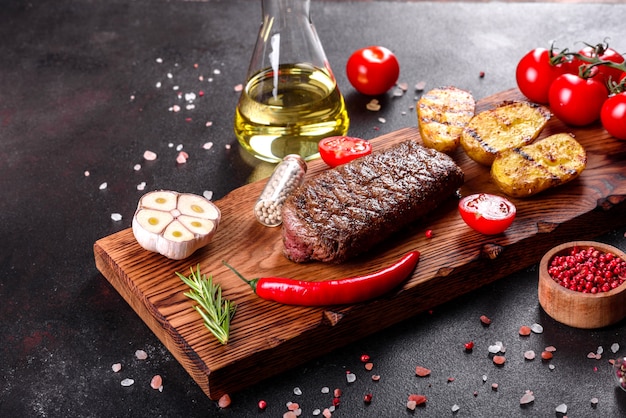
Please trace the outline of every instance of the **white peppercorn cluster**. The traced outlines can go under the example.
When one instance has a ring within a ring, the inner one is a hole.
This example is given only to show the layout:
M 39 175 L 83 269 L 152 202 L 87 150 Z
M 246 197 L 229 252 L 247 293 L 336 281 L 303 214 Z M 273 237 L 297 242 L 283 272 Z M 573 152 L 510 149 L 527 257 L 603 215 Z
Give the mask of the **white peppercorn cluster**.
M 283 160 L 276 168 L 267 183 L 255 205 L 254 213 L 258 221 L 266 226 L 279 226 L 282 222 L 282 217 L 281 212 L 282 206 L 288 195 L 300 185 L 304 179 L 306 172 L 306 164 L 302 158 L 296 155 L 288 155 Z

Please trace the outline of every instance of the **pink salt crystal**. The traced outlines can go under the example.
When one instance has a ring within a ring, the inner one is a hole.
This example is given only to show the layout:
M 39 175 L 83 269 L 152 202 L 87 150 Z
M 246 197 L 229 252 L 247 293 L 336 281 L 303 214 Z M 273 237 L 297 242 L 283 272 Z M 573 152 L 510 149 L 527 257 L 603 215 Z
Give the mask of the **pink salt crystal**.
M 150 386 L 154 389 L 157 390 L 161 388 L 162 386 L 162 379 L 160 375 L 155 375 L 151 380 Z
M 364 367 L 365 367 L 366 370 L 370 371 L 372 370 L 374 365 L 372 364 L 374 363 L 369 362 L 367 363 L 366 363 Z
M 223 394 L 218 401 L 218 406 L 221 408 L 226 408 L 230 406 L 231 404 L 231 399 L 229 395 L 227 394 Z
M 140 360 L 144 360 L 147 359 L 147 353 L 143 350 L 136 350 L 135 354 L 136 358 Z
M 407 409 L 411 410 L 412 411 L 416 409 L 417 403 L 415 401 L 409 400 L 406 405 Z
M 157 154 L 155 152 L 148 150 L 146 150 L 143 155 L 144 159 L 148 161 L 152 161 L 156 159 L 157 158 Z
M 528 404 L 533 402 L 535 398 L 533 392 L 529 390 L 527 390 L 525 394 L 521 397 L 520 402 L 521 406 L 522 405 Z
M 85 177 L 89 177 L 90 176 L 90 172 L 88 171 L 84 171 L 84 175 Z
M 380 375 L 375 375 L 377 374 L 373 375 L 372 376 L 372 380 L 375 381 L 379 381 L 380 379 Z
M 120 371 L 121 371 L 122 367 L 121 363 L 116 363 L 112 365 L 112 371 L 116 373 Z
M 237 92 L 241 92 L 243 89 L 243 84 L 238 84 L 234 87 L 234 91 Z
M 293 411 L 289 411 L 283 414 L 283 418 L 297 418 L 297 416 L 295 412 Z
M 187 153 L 183 151 L 180 151 L 176 159 L 177 163 L 179 164 L 183 164 L 187 162 L 187 160 L 189 157 Z
M 331 418 L 332 414 L 330 410 L 327 408 L 325 409 L 324 409 L 323 413 L 322 413 L 324 417 L 325 418 Z
M 203 144 L 202 148 L 206 150 L 208 150 L 212 148 L 213 144 L 213 142 L 205 142 L 207 143 Z
M 535 357 L 535 352 L 533 350 L 529 350 L 524 353 L 524 358 L 527 360 L 533 360 Z

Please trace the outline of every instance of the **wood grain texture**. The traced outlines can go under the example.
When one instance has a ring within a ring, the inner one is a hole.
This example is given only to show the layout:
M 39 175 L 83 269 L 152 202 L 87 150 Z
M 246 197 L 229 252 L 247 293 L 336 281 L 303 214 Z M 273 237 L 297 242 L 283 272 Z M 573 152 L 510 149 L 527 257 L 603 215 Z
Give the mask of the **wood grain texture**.
M 236 189 L 216 203 L 222 213 L 222 222 L 211 244 L 185 260 L 174 261 L 144 250 L 137 244 L 130 228 L 100 239 L 94 245 L 95 265 L 140 316 L 210 398 L 216 399 L 225 393 L 231 393 L 450 300 L 539 261 L 544 252 L 554 245 L 567 241 L 589 239 L 626 223 L 626 142 L 611 138 L 599 125 L 577 129 L 568 128 L 553 117 L 539 138 L 560 132 L 572 132 L 588 151 L 588 167 L 576 181 L 525 200 L 512 198 L 518 209 L 517 219 L 505 234 L 487 237 L 470 230 L 457 214 L 455 198 L 451 198 L 436 211 L 365 255 L 340 265 L 317 263 L 295 264 L 283 257 L 280 229 L 263 227 L 253 216 L 252 209 L 265 183 L 261 181 Z M 317 308 L 284 306 L 260 299 L 221 263 L 226 260 L 248 278 L 263 276 L 282 276 L 302 279 L 321 280 L 367 273 L 395 262 L 402 254 L 415 248 L 423 254 L 414 274 L 397 290 L 376 300 L 352 306 Z M 185 286 L 175 275 L 176 271 L 186 274 L 197 265 L 223 287 L 224 296 L 238 304 L 229 343 L 224 347 L 207 331 L 189 299 L 184 296 Z M 460 193 L 499 192 L 490 179 L 488 169 L 473 162 L 459 149 L 452 155 L 465 172 L 466 181 Z M 417 127 L 410 127 L 371 140 L 376 150 L 407 139 L 420 141 Z M 517 90 L 510 90 L 479 101 L 477 111 L 489 108 L 504 100 L 523 99 Z M 309 163 L 308 177 L 327 168 L 320 160 Z M 430 240 L 424 235 L 428 228 L 435 232 Z

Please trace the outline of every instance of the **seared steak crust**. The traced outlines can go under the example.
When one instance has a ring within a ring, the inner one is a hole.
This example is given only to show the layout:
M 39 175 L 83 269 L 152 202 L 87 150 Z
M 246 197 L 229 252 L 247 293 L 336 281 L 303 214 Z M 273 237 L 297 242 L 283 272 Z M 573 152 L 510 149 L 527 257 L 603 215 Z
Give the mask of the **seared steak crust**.
M 423 216 L 435 208 L 452 194 L 463 184 L 464 178 L 463 172 L 449 156 L 409 140 L 322 173 L 308 180 L 288 197 L 282 208 L 283 225 L 282 230 L 285 256 L 296 263 L 314 260 L 338 263 L 366 251 L 392 234 Z

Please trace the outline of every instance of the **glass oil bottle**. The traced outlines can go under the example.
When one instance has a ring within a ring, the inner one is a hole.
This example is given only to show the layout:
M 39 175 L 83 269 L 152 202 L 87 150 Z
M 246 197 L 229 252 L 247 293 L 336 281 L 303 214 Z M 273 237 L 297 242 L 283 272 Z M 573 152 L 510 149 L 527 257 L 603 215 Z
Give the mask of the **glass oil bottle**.
M 243 148 L 259 159 L 273 163 L 281 161 L 288 154 L 297 154 L 307 161 L 319 156 L 317 147 L 319 140 L 329 136 L 344 135 L 348 132 L 349 120 L 345 104 L 310 17 L 310 0 L 262 0 L 263 20 L 249 67 L 246 84 L 242 92 L 236 109 L 234 127 L 237 138 Z

